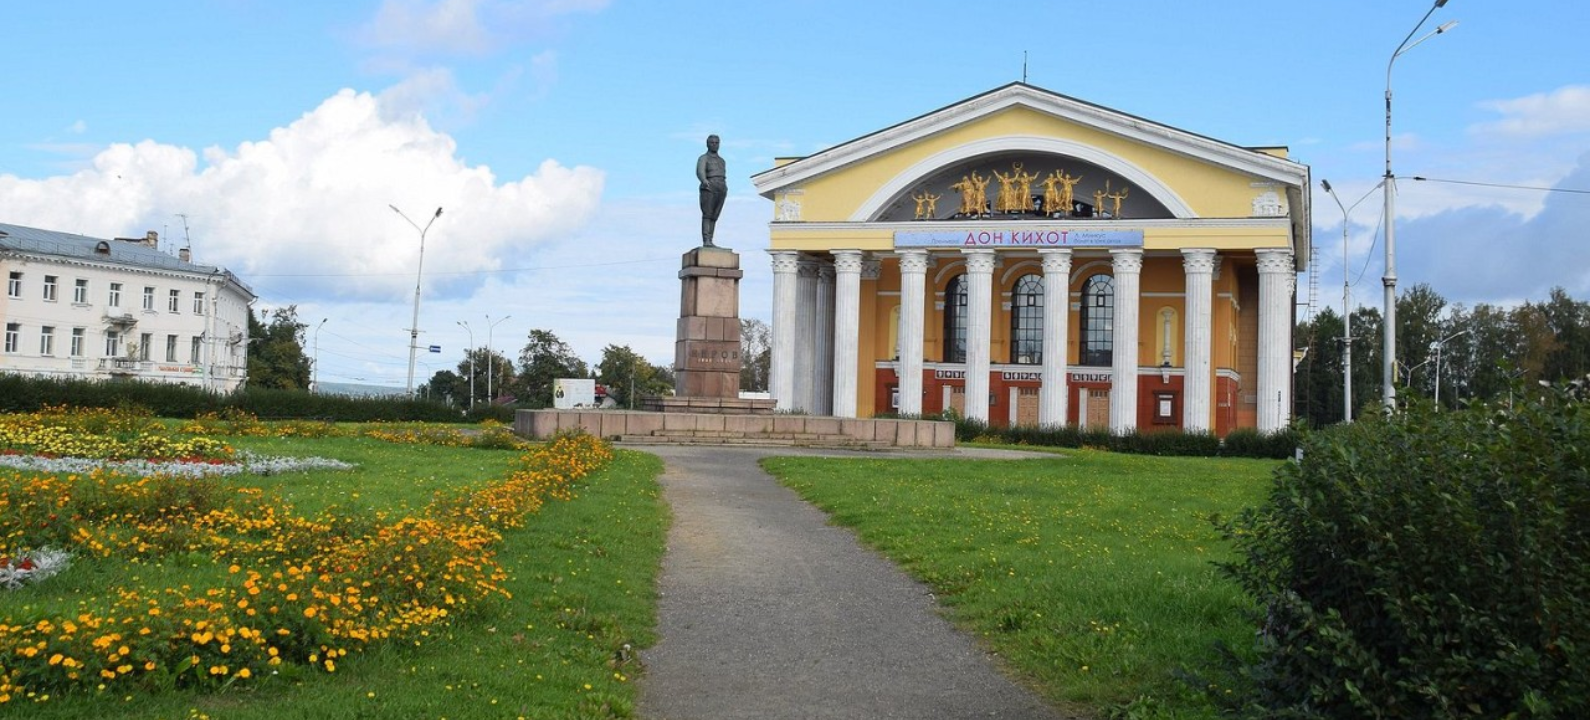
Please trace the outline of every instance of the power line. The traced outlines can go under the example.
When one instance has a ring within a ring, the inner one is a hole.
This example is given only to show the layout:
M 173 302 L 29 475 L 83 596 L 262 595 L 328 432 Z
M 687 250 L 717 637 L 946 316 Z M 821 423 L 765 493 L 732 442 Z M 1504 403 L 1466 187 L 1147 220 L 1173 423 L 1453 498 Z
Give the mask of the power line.
M 1582 189 L 1547 187 L 1482 182 L 1433 178 L 1417 176 L 1411 178 L 1416 181 L 1430 182 L 1512 189 L 1579 194 L 1585 194 L 1590 195 L 1590 190 Z

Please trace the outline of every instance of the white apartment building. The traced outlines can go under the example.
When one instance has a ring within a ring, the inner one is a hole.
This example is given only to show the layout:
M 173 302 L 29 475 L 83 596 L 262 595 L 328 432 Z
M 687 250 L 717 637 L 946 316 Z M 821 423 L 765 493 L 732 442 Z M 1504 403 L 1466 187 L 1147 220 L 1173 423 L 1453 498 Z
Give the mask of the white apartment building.
M 126 379 L 194 385 L 222 393 L 237 389 L 246 380 L 248 319 L 255 293 L 225 268 L 192 263 L 187 249 L 174 256 L 157 248 L 158 234 L 150 231 L 145 238 L 110 240 L 0 223 L 0 273 L 6 280 L 5 292 L 0 295 L 0 320 L 4 325 L 3 345 L 0 349 L 0 372 L 93 379 Z

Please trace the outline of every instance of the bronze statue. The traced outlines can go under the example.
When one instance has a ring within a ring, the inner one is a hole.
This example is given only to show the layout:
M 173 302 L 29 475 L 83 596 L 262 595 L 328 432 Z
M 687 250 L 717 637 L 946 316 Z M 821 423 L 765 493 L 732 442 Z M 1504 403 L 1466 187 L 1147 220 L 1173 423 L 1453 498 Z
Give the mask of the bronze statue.
M 727 195 L 726 174 L 726 162 L 717 154 L 721 139 L 715 133 L 706 139 L 707 152 L 698 157 L 696 174 L 700 183 L 700 204 L 702 212 L 702 229 L 703 247 L 714 247 L 713 238 L 716 222 L 719 217 Z
M 915 220 L 933 219 L 936 214 L 936 201 L 942 196 L 934 195 L 929 191 L 923 190 L 921 194 L 910 196 L 916 203 Z

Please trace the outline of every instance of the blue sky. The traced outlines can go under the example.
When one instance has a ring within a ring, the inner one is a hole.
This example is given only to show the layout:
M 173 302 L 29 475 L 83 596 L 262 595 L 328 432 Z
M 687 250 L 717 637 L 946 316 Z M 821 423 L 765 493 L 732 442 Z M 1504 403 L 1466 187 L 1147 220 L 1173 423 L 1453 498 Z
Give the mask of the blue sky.
M 530 328 L 551 329 L 593 363 L 607 343 L 629 345 L 659 364 L 671 360 L 679 256 L 699 241 L 693 167 L 706 133 L 722 134 L 732 193 L 718 234 L 744 261 L 743 315 L 769 319 L 768 202 L 754 195 L 747 178 L 780 156 L 808 154 L 1020 79 L 1025 51 L 1029 83 L 1238 145 L 1285 145 L 1350 204 L 1375 186 L 1382 171 L 1386 59 L 1431 5 L 1425 1 L 1075 3 L 637 2 L 622 0 L 401 0 L 325 3 L 155 1 L 3 4 L 6 119 L 0 126 L 0 221 L 103 236 L 158 232 L 181 243 L 185 214 L 196 261 L 226 265 L 252 284 L 266 307 L 296 304 L 304 321 L 318 326 L 322 380 L 402 385 L 418 248 L 418 234 L 385 206 L 393 203 L 418 220 L 446 208 L 427 237 L 420 339 L 445 351 L 421 357 L 420 378 L 455 363 L 471 340 L 497 348 L 515 354 Z M 1428 25 L 1459 19 L 1461 25 L 1402 56 L 1395 65 L 1394 167 L 1398 176 L 1590 190 L 1590 3 L 1451 0 Z M 1590 195 L 1403 180 L 1399 185 L 1398 260 L 1402 287 L 1425 281 L 1456 303 L 1509 303 L 1542 298 L 1553 285 L 1590 298 Z M 1379 304 L 1378 193 L 1354 210 L 1348 257 L 1357 303 Z M 1339 303 L 1342 283 L 1341 214 L 1330 199 L 1317 191 L 1314 203 L 1322 302 Z

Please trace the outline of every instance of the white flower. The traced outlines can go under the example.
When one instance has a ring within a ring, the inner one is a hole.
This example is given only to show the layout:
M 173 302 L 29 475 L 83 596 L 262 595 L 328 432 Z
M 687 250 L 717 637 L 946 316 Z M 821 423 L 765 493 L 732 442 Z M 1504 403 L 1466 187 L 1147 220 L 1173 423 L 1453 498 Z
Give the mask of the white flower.
M 71 554 L 67 551 L 46 546 L 30 551 L 24 551 L 4 563 L 0 563 L 0 588 L 17 589 L 27 582 L 37 583 L 55 575 L 69 567 Z

